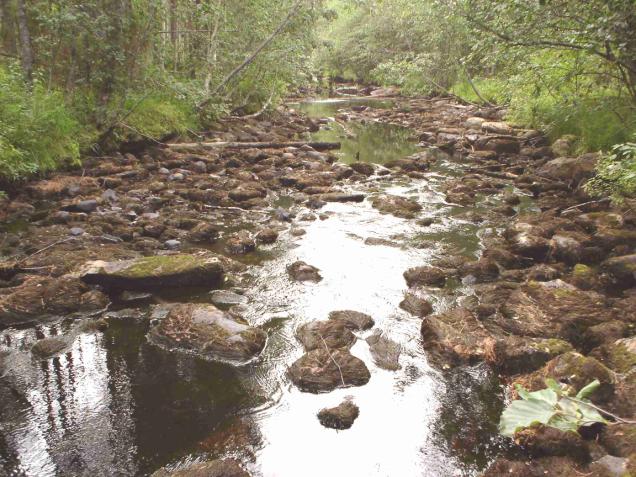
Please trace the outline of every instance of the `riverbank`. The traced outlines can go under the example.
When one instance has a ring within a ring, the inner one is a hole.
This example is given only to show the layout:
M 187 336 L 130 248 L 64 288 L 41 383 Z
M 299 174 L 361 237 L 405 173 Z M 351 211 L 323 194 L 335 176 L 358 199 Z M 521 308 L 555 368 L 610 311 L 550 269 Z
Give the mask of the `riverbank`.
M 36 434 L 46 427 L 48 434 L 38 441 L 49 460 L 21 450 L 15 431 L 2 436 L 8 466 L 39 465 L 44 475 L 104 467 L 135 474 L 151 473 L 166 464 L 187 467 L 191 460 L 236 457 L 253 475 L 311 475 L 341 469 L 349 455 L 374 449 L 365 466 L 353 459 L 351 471 L 387 472 L 391 475 L 443 475 L 450 465 L 459 475 L 473 475 L 490 466 L 485 475 L 521 475 L 559 464 L 566 476 L 593 471 L 606 453 L 627 460 L 634 448 L 630 433 L 610 425 L 583 439 L 537 431 L 517 449 L 495 433 L 505 397 L 497 379 L 543 387 L 542 376 L 551 375 L 578 389 L 597 377 L 604 387 L 594 402 L 627 418 L 633 416 L 634 253 L 636 215 L 587 198 L 580 186 L 591 175 L 596 156 L 563 159 L 538 131 L 519 130 L 500 121 L 501 111 L 462 105 L 448 99 L 404 98 L 380 90 L 387 104 L 345 102 L 312 117 L 284 108 L 267 118 L 222 121 L 206 134 L 210 141 L 266 142 L 308 141 L 328 134 L 343 141 L 343 152 L 320 152 L 310 148 L 193 150 L 184 153 L 163 148 L 87 161 L 82 171 L 54 174 L 47 180 L 31 182 L 3 204 L 0 321 L 4 346 L 0 374 L 14 394 L 1 397 L 7 407 L 6 428 L 25 426 Z M 96 435 L 109 441 L 115 460 L 89 459 L 90 451 L 58 434 L 42 420 L 73 420 L 66 410 L 54 411 L 67 392 L 77 404 L 66 404 L 78 420 L 61 427 L 78 439 L 94 421 L 77 402 L 76 384 L 48 384 L 60 367 L 78 384 L 90 379 L 70 365 L 82 347 L 103 355 L 104 381 L 85 389 L 105 408 Z M 341 435 L 320 427 L 316 412 L 341 403 L 351 393 L 361 416 Z M 311 470 L 306 463 L 314 443 L 332 456 Z M 385 134 L 381 147 L 405 152 L 386 158 L 369 139 Z M 27 396 L 35 389 L 50 402 L 47 412 Z M 312 444 L 289 455 L 290 448 L 301 434 Z M 108 439 L 120 429 L 129 439 L 115 445 Z M 394 125 L 386 131 L 363 128 L 380 122 Z M 48 370 L 43 377 L 28 363 L 33 359 Z M 33 409 L 25 425 L 17 418 L 24 409 Z M 169 397 L 148 399 L 166 385 Z M 399 434 L 393 446 L 381 436 Z M 147 435 L 160 432 L 163 443 Z

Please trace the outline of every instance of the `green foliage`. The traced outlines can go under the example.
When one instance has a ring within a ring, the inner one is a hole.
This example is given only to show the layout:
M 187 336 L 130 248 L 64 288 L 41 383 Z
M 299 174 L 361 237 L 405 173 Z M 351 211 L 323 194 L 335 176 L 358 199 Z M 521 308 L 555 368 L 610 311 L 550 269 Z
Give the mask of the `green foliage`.
M 579 428 L 597 423 L 603 423 L 607 422 L 596 409 L 592 407 L 587 399 L 600 385 L 598 380 L 593 381 L 580 390 L 574 398 L 567 395 L 556 381 L 552 379 L 546 379 L 547 388 L 533 392 L 528 391 L 520 385 L 515 386 L 521 399 L 512 401 L 502 413 L 499 426 L 501 434 L 511 437 L 518 431 L 532 426 L 536 424 L 541 424 L 559 429 L 563 431 L 577 432 Z
M 124 105 L 124 110 L 133 112 L 123 122 L 125 130 L 158 139 L 170 133 L 185 133 L 198 129 L 197 116 L 192 104 L 164 94 L 144 95 L 138 93 L 127 96 Z
M 32 87 L 27 86 L 18 72 L 8 68 L 0 68 L 0 178 L 17 179 L 59 167 L 77 161 L 79 157 L 79 146 L 77 137 L 79 126 L 69 111 L 60 93 L 47 90 L 40 81 L 36 80 Z
M 595 196 L 609 196 L 616 202 L 620 203 L 626 198 L 631 198 L 636 197 L 636 143 L 625 143 L 613 147 L 611 153 L 603 157 L 599 162 L 596 168 L 596 176 L 587 183 L 586 188 L 589 193 Z

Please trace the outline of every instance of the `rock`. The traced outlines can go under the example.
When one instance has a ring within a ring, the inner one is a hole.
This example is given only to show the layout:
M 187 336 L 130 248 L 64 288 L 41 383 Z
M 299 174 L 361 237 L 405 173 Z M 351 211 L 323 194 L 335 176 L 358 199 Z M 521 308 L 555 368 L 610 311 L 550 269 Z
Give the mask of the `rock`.
M 193 228 L 190 232 L 190 239 L 195 242 L 208 243 L 212 243 L 216 242 L 219 236 L 219 231 L 217 226 L 208 223 L 202 222 Z
M 58 337 L 51 337 L 47 338 L 41 339 L 35 343 L 31 349 L 31 352 L 41 358 L 48 358 L 57 354 L 67 349 L 69 345 L 68 340 Z
M 480 477 L 580 477 L 581 473 L 591 476 L 598 477 L 609 477 L 602 474 L 590 474 L 577 462 L 568 457 L 550 457 L 527 459 L 520 461 L 514 461 L 503 458 L 499 458 L 488 467 Z
M 229 254 L 234 255 L 240 255 L 252 252 L 256 249 L 256 243 L 250 232 L 246 230 L 241 230 L 231 235 L 228 239 L 226 245 L 226 250 Z
M 376 198 L 372 201 L 372 206 L 382 213 L 390 214 L 397 217 L 410 219 L 416 217 L 418 213 L 422 210 L 422 206 L 414 200 L 392 195 L 387 195 Z
M 464 127 L 468 129 L 476 130 L 480 130 L 482 126 L 482 124 L 487 121 L 483 118 L 479 117 L 469 117 L 464 123 Z
M 600 386 L 590 398 L 595 402 L 605 402 L 614 395 L 615 380 L 610 370 L 594 358 L 584 356 L 571 350 L 547 362 L 545 366 L 531 375 L 521 379 L 531 391 L 545 388 L 545 378 L 549 376 L 567 385 L 571 390 L 572 396 L 585 386 L 596 379 L 600 381 Z
M 235 317 L 211 305 L 195 304 L 182 304 L 158 305 L 152 308 L 151 320 L 156 320 L 160 323 L 151 329 L 147 335 L 149 342 L 168 349 L 192 352 L 205 358 L 238 361 L 247 361 L 254 358 L 260 354 L 265 345 L 267 337 L 266 333 L 260 329 L 249 326 L 246 321 Z
M 164 242 L 164 245 L 167 250 L 176 250 L 180 248 L 181 248 L 181 241 L 175 239 L 171 239 Z
M 297 261 L 287 266 L 287 271 L 294 281 L 309 281 L 318 282 L 322 280 L 319 269 L 308 264 L 302 261 Z
M 518 140 L 514 138 L 486 137 L 478 139 L 475 143 L 475 149 L 478 151 L 492 151 L 498 154 L 518 154 L 521 148 Z
M 404 299 L 400 302 L 399 307 L 411 314 L 416 316 L 423 317 L 427 316 L 433 312 L 433 307 L 429 301 L 411 292 L 407 292 L 404 296 Z
M 69 230 L 69 234 L 72 236 L 80 236 L 84 234 L 85 232 L 83 228 L 79 227 L 73 227 Z
M 534 338 L 511 336 L 504 335 L 496 340 L 492 346 L 487 346 L 486 360 L 491 364 L 500 372 L 507 375 L 513 375 L 521 373 L 528 373 L 539 369 L 552 359 L 564 353 L 573 351 L 571 344 L 566 341 L 554 338 Z
M 95 261 L 86 263 L 80 272 L 81 280 L 88 284 L 98 285 L 111 289 L 142 291 L 150 291 L 160 288 L 205 286 L 210 287 L 218 287 L 222 282 L 224 275 L 224 269 L 222 263 L 217 257 L 206 255 L 196 255 L 178 254 L 176 255 L 153 256 L 116 262 Z
M 551 427 L 540 425 L 535 426 L 519 431 L 515 434 L 514 438 L 517 443 L 528 451 L 533 457 L 554 456 L 566 456 L 574 459 L 580 462 L 586 462 L 589 458 L 589 452 L 584 440 L 577 433 L 564 431 Z
M 607 455 L 597 460 L 590 464 L 590 468 L 592 471 L 604 476 L 611 477 L 622 477 L 628 475 L 628 459 L 608 455 Z
M 559 271 L 554 268 L 544 264 L 537 264 L 529 269 L 527 275 L 527 279 L 541 282 L 545 282 L 555 280 L 560 277 Z
M 316 393 L 321 392 L 328 392 L 338 388 L 364 385 L 370 380 L 370 373 L 363 361 L 352 355 L 346 350 L 339 349 L 330 352 L 322 348 L 307 353 L 292 364 L 288 371 L 291 381 L 303 391 Z
M 569 282 L 578 288 L 585 290 L 591 290 L 597 288 L 599 285 L 599 281 L 598 276 L 595 270 L 588 266 L 580 263 L 578 263 L 573 268 L 570 277 Z
M 614 285 L 622 289 L 632 287 L 636 285 L 636 254 L 632 254 L 611 258 L 602 262 L 600 269 L 603 273 L 607 274 Z
M 609 426 L 605 426 L 602 430 L 600 436 L 600 442 L 607 451 L 616 456 L 623 457 L 630 457 L 630 455 L 634 455 L 636 447 L 636 426 L 629 424 L 616 424 Z
M 481 130 L 487 133 L 491 133 L 503 135 L 508 135 L 513 132 L 512 128 L 507 124 L 503 122 L 483 122 L 481 125 Z
M 321 424 L 325 427 L 338 430 L 343 430 L 351 428 L 354 422 L 359 415 L 359 407 L 349 400 L 346 400 L 336 407 L 322 409 L 317 416 Z
M 3 293 L 0 297 L 0 327 L 42 321 L 48 318 L 78 313 L 84 315 L 105 309 L 109 304 L 108 298 L 99 291 L 92 290 L 74 276 L 66 275 L 57 278 L 36 276 L 28 277 L 17 287 L 2 289 Z
M 271 244 L 275 243 L 278 238 L 278 232 L 271 228 L 265 228 L 258 232 L 255 237 L 256 241 L 260 243 L 267 244 Z
M 355 162 L 349 165 L 354 171 L 358 173 L 367 176 L 372 176 L 375 170 L 372 164 L 363 162 Z
M 554 142 L 551 147 L 552 153 L 557 157 L 562 157 L 571 155 L 574 151 L 574 144 L 576 140 L 576 137 L 572 135 L 565 135 Z
M 249 186 L 240 186 L 235 189 L 231 190 L 228 195 L 233 201 L 238 202 L 244 202 L 253 199 L 258 198 L 262 198 L 266 197 L 267 193 L 263 187 L 256 185 L 251 185 Z
M 331 193 L 321 194 L 319 199 L 325 202 L 363 202 L 365 198 L 365 195 L 360 193 L 347 193 L 333 192 Z
M 61 209 L 70 212 L 77 212 L 90 213 L 96 210 L 98 206 L 98 202 L 93 199 L 88 200 L 84 200 L 67 206 Z
M 566 262 L 566 264 L 573 265 L 579 262 L 583 253 L 583 248 L 580 242 L 569 236 L 559 234 L 555 234 L 549 242 L 550 248 L 549 255 L 558 261 Z
M 192 464 L 184 468 L 179 468 L 176 470 L 171 470 L 161 469 L 153 473 L 151 477 L 250 477 L 249 473 L 242 469 L 239 462 L 234 459 L 222 459 L 205 462 Z
M 446 282 L 446 272 L 440 268 L 427 266 L 420 266 L 406 270 L 403 275 L 409 287 L 422 286 L 443 287 Z
M 474 281 L 481 282 L 491 281 L 495 279 L 499 276 L 499 268 L 494 260 L 485 257 L 483 257 L 476 261 L 463 262 L 459 269 L 459 273 L 461 277 L 466 277 L 470 276 L 474 277 Z
M 375 323 L 372 317 L 364 313 L 351 310 L 339 310 L 335 311 L 330 311 L 328 318 L 331 320 L 343 321 L 349 329 L 355 331 L 364 331 L 373 327 Z
M 384 246 L 398 248 L 400 247 L 399 243 L 387 239 L 375 237 L 367 237 L 364 241 L 365 245 L 376 246 Z
M 375 333 L 368 337 L 366 340 L 369 346 L 371 354 L 376 365 L 381 368 L 389 370 L 396 370 L 400 369 L 399 358 L 400 357 L 402 348 L 399 344 L 385 337 L 380 330 L 376 330 Z
M 567 157 L 559 157 L 548 162 L 537 171 L 537 175 L 551 179 L 556 181 L 560 181 L 571 186 L 577 186 L 583 181 L 592 177 L 599 158 L 599 154 L 585 154 L 577 158 Z
M 317 349 L 325 349 L 325 347 L 331 350 L 341 348 L 349 348 L 355 343 L 356 338 L 344 321 L 331 319 L 326 321 L 316 321 L 304 324 L 299 327 L 296 333 L 297 339 L 303 344 L 305 351 L 311 351 Z
M 293 228 L 290 230 L 290 234 L 295 237 L 299 237 L 305 235 L 307 233 L 305 229 L 299 228 Z
M 583 341 L 585 349 L 591 350 L 604 344 L 611 344 L 624 337 L 628 336 L 631 327 L 626 322 L 617 320 L 610 320 L 588 328 L 584 334 Z M 636 365 L 636 354 L 634 364 Z
M 521 232 L 508 239 L 511 251 L 516 254 L 539 261 L 545 260 L 550 250 L 550 243 L 545 238 L 524 232 Z
M 208 294 L 211 301 L 215 305 L 219 307 L 230 307 L 230 306 L 246 304 L 248 303 L 248 298 L 243 295 L 238 294 L 228 290 L 214 290 Z

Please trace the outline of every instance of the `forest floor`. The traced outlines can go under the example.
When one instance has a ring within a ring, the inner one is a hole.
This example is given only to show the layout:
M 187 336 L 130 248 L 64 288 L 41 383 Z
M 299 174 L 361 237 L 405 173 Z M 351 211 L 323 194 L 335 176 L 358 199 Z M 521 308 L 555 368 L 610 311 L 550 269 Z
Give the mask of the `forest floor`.
M 10 353 L 30 351 L 47 360 L 66 352 L 78 333 L 102 333 L 122 318 L 116 311 L 133 309 L 150 328 L 148 341 L 165 349 L 180 349 L 215 360 L 246 362 L 256 359 L 266 345 L 268 327 L 241 314 L 245 291 L 267 252 L 283 237 L 301 241 L 311 224 L 337 220 L 338 209 L 329 209 L 330 204 L 370 204 L 370 209 L 424 230 L 445 224 L 446 217 L 426 214 L 426 200 L 392 193 L 386 186 L 411 186 L 431 181 L 431 171 L 443 161 L 456 172 L 447 176 L 436 170 L 443 206 L 460 210 L 462 222 L 495 232 L 480 237 L 476 254 L 446 250 L 398 271 L 404 278 L 400 308 L 417 320 L 415 342 L 439 372 L 486 363 L 506 386 L 505 397 L 514 394 L 512 384 L 522 383 L 533 391 L 545 387 L 544 377 L 553 377 L 577 391 L 596 378 L 602 385 L 591 401 L 624 419 L 636 415 L 636 337 L 636 210 L 587 197 L 581 186 L 592 174 L 598 155 L 566 156 L 567 143 L 550 144 L 542 133 L 505 124 L 501 110 L 457 103 L 449 98 L 404 98 L 376 89 L 375 98 L 393 101 L 390 108 L 377 108 L 364 104 L 340 109 L 333 119 L 347 135 L 352 124 L 385 123 L 408 128 L 419 152 L 380 163 L 341 161 L 335 152 L 316 151 L 312 147 L 180 149 L 156 146 L 139 153 L 85 159 L 82 169 L 55 173 L 46 179 L 29 182 L 1 203 L 0 215 L 0 329 L 5 329 L 0 357 L 0 380 L 11 380 Z M 636 432 L 632 425 L 614 424 L 592 428 L 583 436 L 540 426 L 517 434 L 515 441 L 521 448 L 490 461 L 484 475 L 613 475 L 608 468 L 635 468 Z M 370 314 L 344 310 L 332 314 L 329 320 L 306 323 L 294 331 L 305 352 L 288 368 L 287 377 L 300 390 L 313 393 L 365 385 L 371 377 L 367 364 L 349 351 L 359 335 L 374 326 Z M 205 134 L 207 141 L 250 142 L 305 141 L 334 121 L 306 116 L 291 108 L 281 108 L 269 117 L 223 120 Z M 379 334 L 366 337 L 374 364 L 385 370 L 400 368 L 400 343 Z M 17 331 L 63 319 L 72 323 L 81 317 L 82 327 L 58 336 L 32 335 L 16 343 Z M 313 263 L 297 260 L 284 265 L 290 282 L 320 283 L 327 275 Z M 221 471 L 243 476 L 236 460 L 226 459 L 196 464 L 178 474 Z M 319 419 L 331 427 L 351 426 L 358 412 L 345 402 Z M 197 299 L 178 306 L 188 289 L 223 288 L 209 304 Z M 413 247 L 388 234 L 365 239 L 365 247 Z M 468 286 L 471 293 L 445 307 L 435 297 Z M 166 292 L 179 288 L 178 300 Z M 2 393 L 0 402 L 17 399 Z M 461 447 L 472 445 L 464 435 Z

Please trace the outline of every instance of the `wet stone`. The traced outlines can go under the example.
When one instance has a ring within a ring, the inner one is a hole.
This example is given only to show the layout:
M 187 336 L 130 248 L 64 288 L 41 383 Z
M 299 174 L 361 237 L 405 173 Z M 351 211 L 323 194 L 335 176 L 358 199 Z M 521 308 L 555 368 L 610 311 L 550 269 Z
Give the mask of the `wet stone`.
M 240 255 L 252 252 L 256 249 L 256 243 L 251 233 L 245 230 L 243 230 L 231 235 L 228 239 L 226 245 L 226 250 L 229 254 L 236 255 Z
M 297 261 L 287 266 L 287 271 L 294 281 L 307 281 L 318 282 L 322 280 L 319 269 L 306 263 L 302 261 Z
M 290 379 L 301 391 L 317 393 L 331 391 L 337 388 L 356 386 L 362 386 L 370 380 L 370 373 L 363 361 L 349 353 L 349 351 L 340 349 L 331 351 L 321 348 L 307 353 L 292 364 L 288 371 Z
M 255 237 L 256 241 L 260 243 L 267 244 L 271 244 L 275 243 L 278 238 L 278 232 L 271 228 L 267 228 L 258 232 Z
M 322 194 L 319 196 L 321 201 L 328 202 L 363 202 L 365 198 L 365 195 L 360 193 L 344 193 L 335 192 L 331 193 Z
M 421 317 L 425 317 L 433 312 L 433 307 L 429 301 L 411 292 L 406 292 L 403 300 L 402 300 L 399 305 L 402 309 L 415 316 Z
M 422 210 L 422 206 L 414 200 L 398 196 L 390 195 L 379 197 L 372 201 L 372 206 L 382 213 L 390 214 L 402 218 L 410 219 L 416 217 L 418 213 Z
M 331 350 L 341 348 L 349 348 L 356 342 L 356 338 L 343 320 L 329 320 L 325 321 L 315 321 L 301 325 L 296 332 L 296 336 L 303 345 L 306 351 L 311 351 L 317 349 L 327 349 Z
M 424 286 L 443 287 L 446 282 L 446 272 L 440 268 L 427 266 L 421 266 L 409 269 L 403 274 L 408 286 L 410 287 L 417 286 Z
M 248 299 L 246 296 L 227 290 L 215 290 L 209 293 L 210 301 L 215 305 L 221 307 L 228 307 L 236 305 L 240 305 L 248 303 Z
M 35 343 L 31 349 L 31 352 L 35 355 L 41 358 L 47 358 L 55 355 L 65 350 L 69 345 L 68 340 L 63 338 L 55 337 L 50 337 L 39 340 Z
M 370 349 L 371 354 L 376 365 L 381 368 L 393 371 L 400 369 L 399 358 L 402 350 L 401 345 L 384 336 L 380 330 L 376 330 L 375 333 L 366 339 Z
M 336 407 L 322 409 L 317 416 L 321 424 L 325 427 L 338 430 L 345 430 L 351 428 L 354 422 L 359 415 L 359 407 L 349 400 L 346 400 Z
M 152 328 L 147 335 L 149 342 L 171 350 L 177 350 L 191 352 L 208 359 L 217 360 L 247 361 L 259 355 L 265 346 L 267 336 L 265 332 L 257 328 L 249 326 L 246 321 L 238 318 L 211 305 L 189 304 L 172 304 L 170 305 L 157 305 L 152 309 L 151 320 L 157 320 L 158 325 Z
M 357 331 L 364 331 L 373 327 L 375 323 L 372 317 L 364 313 L 352 310 L 338 310 L 329 312 L 329 319 L 343 322 L 350 330 Z

